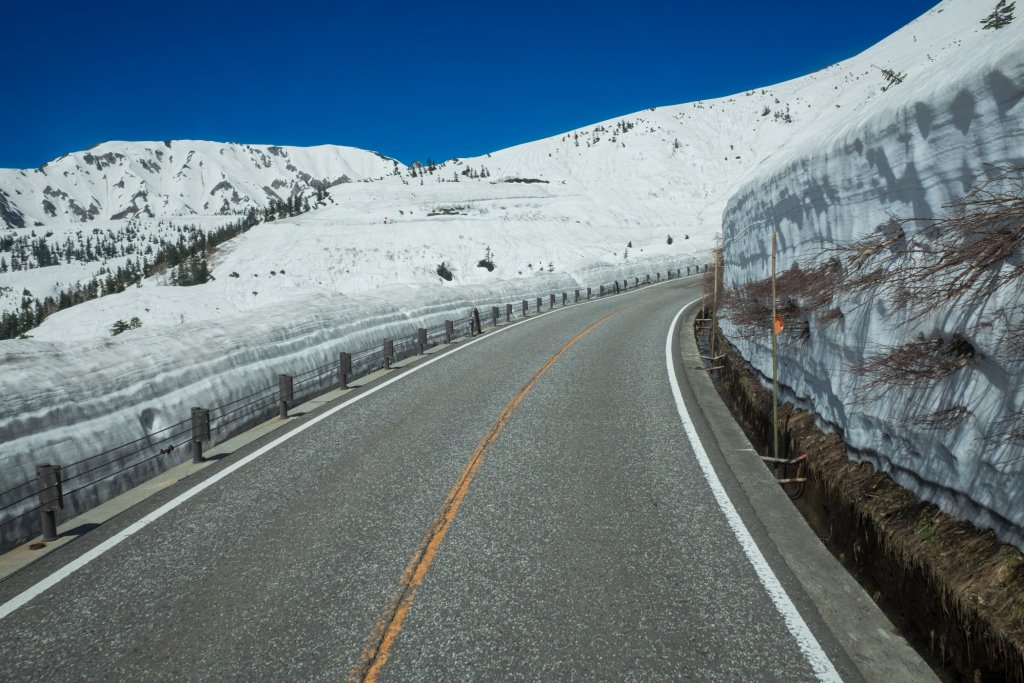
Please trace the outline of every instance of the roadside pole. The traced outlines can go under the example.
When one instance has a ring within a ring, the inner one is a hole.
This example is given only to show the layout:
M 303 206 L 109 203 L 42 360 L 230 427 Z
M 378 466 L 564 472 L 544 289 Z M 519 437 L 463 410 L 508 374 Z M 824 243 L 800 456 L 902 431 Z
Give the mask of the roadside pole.
M 777 337 L 781 327 L 777 312 L 776 295 L 776 232 L 773 230 L 771 246 L 771 300 L 772 312 L 771 327 L 772 349 L 772 420 L 773 458 L 779 459 L 778 438 L 778 374 L 777 351 Z

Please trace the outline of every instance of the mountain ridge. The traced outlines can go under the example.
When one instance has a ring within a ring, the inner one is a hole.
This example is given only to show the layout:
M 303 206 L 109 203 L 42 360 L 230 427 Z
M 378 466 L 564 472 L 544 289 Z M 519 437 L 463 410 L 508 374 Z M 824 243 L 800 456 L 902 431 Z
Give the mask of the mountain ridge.
M 0 200 L 6 208 L 0 210 L 0 218 L 8 228 L 43 227 L 59 221 L 124 220 L 136 215 L 181 216 L 238 215 L 254 208 L 266 208 L 270 202 L 305 192 L 391 173 L 401 164 L 376 152 L 335 145 L 296 147 L 188 140 L 161 141 L 106 141 L 84 150 L 63 155 L 34 169 L 0 169 Z

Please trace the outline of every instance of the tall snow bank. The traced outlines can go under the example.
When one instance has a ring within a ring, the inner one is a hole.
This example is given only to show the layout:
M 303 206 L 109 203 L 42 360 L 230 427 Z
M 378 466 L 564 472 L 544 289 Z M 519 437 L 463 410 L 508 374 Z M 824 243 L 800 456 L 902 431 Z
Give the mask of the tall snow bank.
M 835 246 L 863 238 L 891 219 L 942 215 L 944 205 L 963 196 L 992 172 L 991 164 L 1024 168 L 1024 19 L 998 31 L 982 31 L 976 18 L 991 11 L 975 2 L 944 2 L 938 9 L 961 16 L 965 48 L 950 52 L 945 60 L 922 54 L 905 82 L 890 87 L 874 109 L 835 131 L 821 131 L 780 152 L 766 172 L 744 186 L 729 202 L 723 219 L 724 285 L 739 288 L 769 276 L 771 231 L 777 231 L 779 272 Z M 1024 371 L 1001 359 L 1012 355 L 1002 332 L 1007 324 L 1019 323 L 1020 309 L 995 325 L 978 325 L 998 302 L 990 301 L 983 309 L 956 309 L 914 321 L 890 302 L 869 293 L 838 298 L 842 319 L 829 325 L 811 315 L 807 338 L 783 334 L 779 354 L 782 397 L 810 410 L 849 444 L 852 456 L 870 463 L 925 500 L 1024 549 L 1024 444 L 997 438 L 1007 421 L 1020 414 L 1024 403 Z M 883 396 L 860 402 L 868 378 L 853 371 L 883 351 L 921 337 L 951 339 L 955 334 L 967 339 L 977 352 L 976 360 L 941 381 L 888 389 Z M 771 377 L 770 337 L 749 338 L 738 326 L 723 321 L 722 329 L 744 356 L 766 379 Z M 966 407 L 966 419 L 929 427 L 915 416 L 925 416 Z M 1021 299 L 1024 282 L 1002 292 L 1003 303 Z
M 398 286 L 350 295 L 328 292 L 298 296 L 231 317 L 131 331 L 113 337 L 58 341 L 0 340 L 0 509 L 26 498 L 0 515 L 0 546 L 8 546 L 30 537 L 37 528 L 33 479 L 36 463 L 67 465 L 137 440 L 144 452 L 124 464 L 152 457 L 145 465 L 103 480 L 69 498 L 63 517 L 68 518 L 189 457 L 180 449 L 154 458 L 167 428 L 188 419 L 191 406 L 224 406 L 274 385 L 278 373 L 297 375 L 337 360 L 339 352 L 380 348 L 382 340 L 411 338 L 419 327 L 435 327 L 446 319 L 465 318 L 475 306 L 482 308 L 529 298 L 534 311 L 533 297 L 546 295 L 594 287 L 627 277 L 633 278 L 697 264 L 695 257 L 662 257 L 614 265 L 597 261 L 578 263 L 571 273 L 550 273 L 482 285 L 450 286 Z M 147 295 L 145 288 L 107 297 L 112 299 Z M 214 441 L 229 436 L 214 429 Z M 106 305 L 103 299 L 82 305 Z M 107 457 L 94 462 L 102 467 Z

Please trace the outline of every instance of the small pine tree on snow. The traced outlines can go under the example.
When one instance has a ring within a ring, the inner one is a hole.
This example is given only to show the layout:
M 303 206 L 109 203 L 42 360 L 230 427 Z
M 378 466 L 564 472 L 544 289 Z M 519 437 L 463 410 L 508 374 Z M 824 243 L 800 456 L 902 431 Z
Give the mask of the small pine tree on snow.
M 627 248 L 632 248 L 633 246 L 631 241 L 629 241 L 627 245 Z
M 892 69 L 888 68 L 883 69 L 875 66 L 882 74 L 887 84 L 880 89 L 884 92 L 895 85 L 902 84 L 906 77 L 906 73 L 897 72 Z
M 485 268 L 491 273 L 496 267 L 493 260 L 493 255 L 491 250 L 489 246 L 486 249 L 484 258 L 479 261 L 477 265 L 478 267 Z
M 453 273 L 449 267 L 445 262 L 441 262 L 436 268 L 436 272 L 438 276 L 447 281 L 451 281 L 453 278 Z
M 1006 0 L 999 0 L 993 12 L 980 22 L 984 29 L 996 30 L 1005 27 L 1013 21 L 1013 12 L 1015 8 L 1015 3 L 1011 3 L 1007 4 Z
M 672 245 L 674 240 L 673 239 L 671 235 L 668 235 L 667 238 L 667 245 Z

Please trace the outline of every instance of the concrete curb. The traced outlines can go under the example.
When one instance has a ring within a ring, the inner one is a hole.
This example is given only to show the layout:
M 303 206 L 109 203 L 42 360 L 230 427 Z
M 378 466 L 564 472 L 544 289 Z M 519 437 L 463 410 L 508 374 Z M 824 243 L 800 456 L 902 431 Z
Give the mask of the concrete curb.
M 865 681 L 939 681 L 938 677 L 898 632 L 882 611 L 822 543 L 773 478 L 714 387 L 705 369 L 692 330 L 700 307 L 693 305 L 682 318 L 677 331 L 684 378 L 690 389 L 684 396 L 686 402 L 703 415 L 716 443 L 708 444 L 721 457 L 715 468 L 724 461 L 732 478 L 738 483 L 765 532 L 792 574 L 816 608 L 822 621 Z

